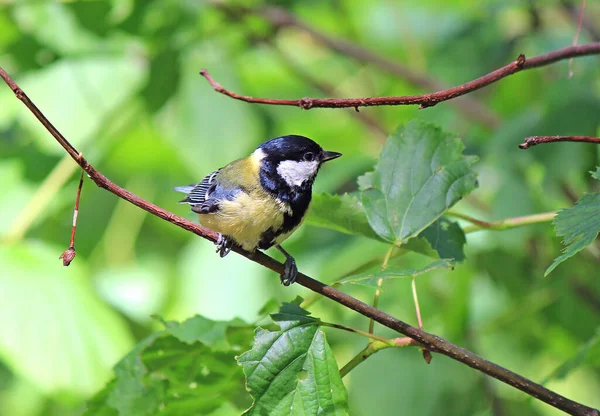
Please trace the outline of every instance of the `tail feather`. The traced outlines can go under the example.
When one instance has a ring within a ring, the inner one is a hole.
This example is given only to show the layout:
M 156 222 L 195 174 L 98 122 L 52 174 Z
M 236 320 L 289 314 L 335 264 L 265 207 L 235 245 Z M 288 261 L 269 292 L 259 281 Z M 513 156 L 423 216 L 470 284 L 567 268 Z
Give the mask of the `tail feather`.
M 190 184 L 192 185 L 183 186 L 179 186 L 172 188 L 176 191 L 188 194 L 194 189 L 195 185 L 196 184 Z M 187 197 L 177 203 L 181 204 L 185 203 L 189 203 L 191 202 Z
M 182 186 L 177 186 L 173 188 L 176 191 L 184 193 L 189 193 L 193 190 L 196 185 L 194 184 L 190 184 L 192 185 Z

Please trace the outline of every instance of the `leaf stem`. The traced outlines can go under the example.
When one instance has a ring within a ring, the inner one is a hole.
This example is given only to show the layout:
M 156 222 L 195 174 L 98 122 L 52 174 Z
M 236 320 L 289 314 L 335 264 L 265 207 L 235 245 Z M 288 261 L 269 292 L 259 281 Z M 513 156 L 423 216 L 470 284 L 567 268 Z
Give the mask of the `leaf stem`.
M 396 339 L 392 338 L 392 339 L 381 337 L 377 335 L 356 329 L 337 324 L 325 322 L 320 322 L 319 325 L 338 329 L 357 334 L 367 338 L 372 339 L 392 347 L 397 346 Z
M 421 315 L 419 302 L 417 293 L 416 282 L 416 276 L 413 276 L 411 280 L 412 292 L 415 308 L 419 329 L 423 330 L 423 324 Z M 431 363 L 432 357 L 431 351 L 421 348 L 424 358 L 427 364 Z
M 344 274 L 337 280 L 329 284 L 332 287 L 336 287 L 340 285 L 340 281 L 344 278 L 361 272 L 370 268 L 383 261 L 383 258 L 375 258 L 363 264 Z M 324 298 L 321 294 L 316 293 L 304 299 L 300 306 L 304 309 L 307 309 L 316 303 Z M 407 253 L 408 250 L 398 247 L 390 257 L 390 259 L 395 258 Z
M 359 353 L 340 369 L 340 375 L 342 378 L 357 366 L 375 353 L 384 349 L 391 348 L 401 348 L 414 345 L 418 345 L 415 341 L 407 337 L 393 339 L 394 343 L 392 344 L 386 343 L 376 340 L 371 342 Z
M 416 314 L 419 328 L 423 330 L 423 325 L 421 316 L 419 303 L 417 293 L 416 284 L 416 280 L 414 276 L 411 280 L 411 282 L 413 299 L 414 301 Z
M 549 212 L 516 217 L 495 221 L 485 221 L 479 220 L 464 214 L 452 211 L 447 211 L 446 215 L 458 218 L 474 224 L 472 226 L 468 226 L 463 229 L 465 233 L 469 233 L 485 229 L 492 230 L 505 230 L 533 224 L 551 222 L 557 214 L 556 212 Z
M 375 293 L 373 303 L 373 308 L 377 308 L 383 282 L 383 278 L 380 278 L 377 283 L 378 288 Z M 384 258 L 381 269 L 382 271 L 386 269 L 393 252 L 395 245 L 390 245 L 390 246 Z M 370 318 L 368 332 L 373 335 L 374 325 L 374 320 Z

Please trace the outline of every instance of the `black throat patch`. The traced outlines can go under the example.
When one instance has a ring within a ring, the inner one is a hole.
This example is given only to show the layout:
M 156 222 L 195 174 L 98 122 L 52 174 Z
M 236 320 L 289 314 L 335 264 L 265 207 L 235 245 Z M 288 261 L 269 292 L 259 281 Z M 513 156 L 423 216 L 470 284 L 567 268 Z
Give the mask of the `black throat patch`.
M 282 226 L 277 230 L 270 229 L 264 233 L 259 244 L 259 249 L 266 249 L 272 246 L 276 237 L 292 230 L 299 225 L 307 210 L 311 200 L 313 179 L 307 180 L 300 185 L 291 187 L 277 172 L 277 168 L 279 161 L 263 160 L 260 175 L 260 180 L 262 188 L 268 193 L 288 205 L 291 211 L 284 213 L 284 218 Z

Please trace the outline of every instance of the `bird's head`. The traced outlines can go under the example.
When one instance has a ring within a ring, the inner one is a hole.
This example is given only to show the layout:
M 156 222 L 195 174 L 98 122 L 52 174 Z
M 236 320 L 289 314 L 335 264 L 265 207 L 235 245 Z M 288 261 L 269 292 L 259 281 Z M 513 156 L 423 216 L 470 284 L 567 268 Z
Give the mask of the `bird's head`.
M 291 188 L 312 185 L 321 165 L 325 162 L 341 156 L 341 153 L 329 151 L 325 151 L 316 143 L 307 137 L 295 135 L 288 135 L 275 138 L 261 144 L 253 154 L 253 157 L 259 160 L 263 169 L 269 172 L 271 176 L 275 176 Z

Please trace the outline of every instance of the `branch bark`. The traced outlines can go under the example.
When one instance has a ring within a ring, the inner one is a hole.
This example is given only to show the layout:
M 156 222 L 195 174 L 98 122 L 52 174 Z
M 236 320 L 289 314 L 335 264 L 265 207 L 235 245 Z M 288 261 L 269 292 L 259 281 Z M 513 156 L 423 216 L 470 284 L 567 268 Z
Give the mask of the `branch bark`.
M 364 64 L 371 64 L 384 71 L 403 79 L 414 86 L 428 90 L 443 90 L 447 87 L 438 81 L 420 73 L 414 71 L 410 68 L 348 41 L 330 36 L 301 21 L 285 9 L 279 7 L 247 8 L 231 5 L 219 0 L 211 0 L 212 5 L 218 8 L 234 18 L 239 19 L 245 15 L 250 14 L 262 17 L 275 28 L 291 27 L 306 33 L 318 42 L 330 49 Z M 474 98 L 465 97 L 454 104 L 465 116 L 473 120 L 478 121 L 492 128 L 496 127 L 498 123 L 498 116 L 492 111 Z
M 532 136 L 524 139 L 524 143 L 519 144 L 519 148 L 523 149 L 527 149 L 531 147 L 535 146 L 539 144 L 555 142 L 580 142 L 589 143 L 600 144 L 600 138 L 588 136 Z
M 572 415 L 600 416 L 600 411 L 568 399 L 520 375 L 487 360 L 442 338 L 418 329 L 338 290 L 300 273 L 296 281 L 301 285 L 363 315 L 376 321 L 383 325 L 407 336 L 421 344 L 427 349 L 447 356 L 499 380 Z M 124 189 L 112 182 L 90 164 L 51 123 L 4 70 L 0 66 L 0 76 L 17 96 L 73 159 L 88 175 L 95 184 L 140 208 L 164 220 L 213 242 L 217 241 L 217 233 L 193 223 L 153 204 Z M 237 253 L 280 274 L 283 270 L 283 264 L 261 252 L 249 253 L 237 248 Z
M 571 46 L 559 49 L 528 59 L 522 54 L 514 61 L 490 73 L 461 85 L 429 94 L 409 96 L 400 96 L 349 98 L 342 99 L 334 98 L 320 98 L 282 99 L 260 98 L 241 95 L 226 89 L 213 79 L 206 69 L 201 69 L 200 74 L 205 77 L 212 87 L 218 92 L 232 98 L 250 103 L 285 106 L 293 106 L 308 110 L 312 108 L 355 108 L 373 106 L 419 105 L 419 108 L 431 107 L 441 102 L 450 100 L 464 95 L 496 82 L 506 77 L 521 71 L 545 66 L 561 60 L 577 57 L 600 54 L 600 41 L 583 45 Z

